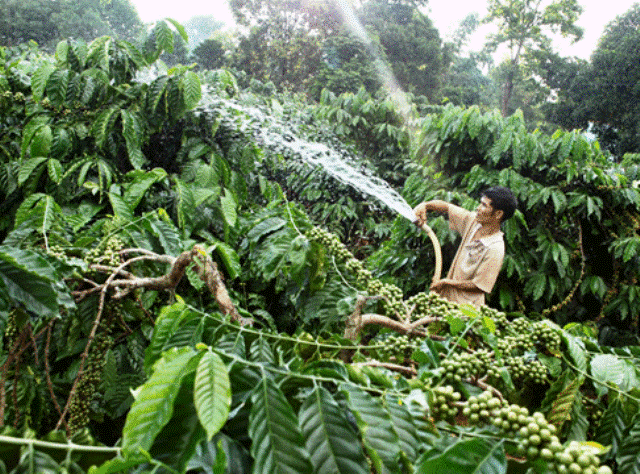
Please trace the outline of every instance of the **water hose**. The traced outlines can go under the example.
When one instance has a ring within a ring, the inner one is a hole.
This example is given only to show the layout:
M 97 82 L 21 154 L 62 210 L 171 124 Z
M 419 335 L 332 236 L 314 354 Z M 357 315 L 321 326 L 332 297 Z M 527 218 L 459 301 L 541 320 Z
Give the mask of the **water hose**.
M 423 231 L 427 233 L 431 241 L 434 248 L 435 258 L 435 268 L 432 280 L 433 284 L 441 279 L 442 265 L 442 258 L 441 247 L 437 238 L 433 230 L 425 223 L 421 224 L 417 221 L 414 223 L 419 226 Z

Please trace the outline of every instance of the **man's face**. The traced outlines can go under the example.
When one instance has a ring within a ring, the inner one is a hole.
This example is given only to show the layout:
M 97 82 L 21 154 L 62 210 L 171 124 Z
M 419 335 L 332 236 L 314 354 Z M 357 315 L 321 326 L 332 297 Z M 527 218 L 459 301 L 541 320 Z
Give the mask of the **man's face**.
M 477 214 L 477 221 L 481 224 L 488 224 L 500 219 L 500 211 L 494 210 L 491 203 L 491 199 L 485 196 L 481 196 L 480 203 L 476 210 Z

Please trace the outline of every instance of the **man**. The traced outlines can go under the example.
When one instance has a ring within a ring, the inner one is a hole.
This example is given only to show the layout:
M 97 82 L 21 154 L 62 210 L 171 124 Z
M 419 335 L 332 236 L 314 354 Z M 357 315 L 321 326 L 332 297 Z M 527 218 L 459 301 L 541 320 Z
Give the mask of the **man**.
M 503 234 L 500 230 L 502 222 L 513 216 L 517 204 L 512 192 L 507 187 L 493 187 L 483 192 L 476 211 L 472 212 L 441 200 L 434 200 L 421 203 L 414 209 L 419 225 L 425 223 L 427 210 L 448 215 L 450 228 L 462 235 L 462 240 L 446 277 L 432 284 L 430 289 L 451 301 L 479 306 L 485 304 L 485 295 L 491 292 L 500 271 L 504 257 L 504 245 Z

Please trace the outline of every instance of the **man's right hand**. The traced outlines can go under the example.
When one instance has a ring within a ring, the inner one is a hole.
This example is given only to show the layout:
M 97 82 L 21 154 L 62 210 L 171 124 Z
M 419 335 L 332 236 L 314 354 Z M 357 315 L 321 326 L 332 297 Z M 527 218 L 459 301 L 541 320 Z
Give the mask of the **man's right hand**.
M 427 221 L 427 204 L 428 203 L 424 202 L 414 208 L 413 210 L 416 216 L 416 224 L 420 226 L 426 223 Z
M 421 226 L 427 222 L 427 212 L 431 211 L 443 214 L 447 213 L 449 208 L 449 203 L 441 200 L 433 200 L 429 201 L 423 202 L 414 208 L 413 210 L 416 216 L 416 225 Z

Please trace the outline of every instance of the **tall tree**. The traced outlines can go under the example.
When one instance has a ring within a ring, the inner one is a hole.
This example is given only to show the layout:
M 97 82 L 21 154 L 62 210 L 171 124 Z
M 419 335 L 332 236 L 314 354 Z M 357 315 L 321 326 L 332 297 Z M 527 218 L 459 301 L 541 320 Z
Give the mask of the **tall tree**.
M 401 2 L 394 0 L 370 0 L 363 5 L 359 13 L 362 23 L 373 30 L 378 38 L 397 81 L 405 90 L 434 99 L 438 92 L 445 67 L 450 60 L 442 44 L 438 31 L 427 16 L 420 12 L 419 7 L 426 3 L 425 1 Z
M 197 63 L 201 69 L 215 69 L 221 67 L 224 62 L 224 57 L 226 50 L 224 47 L 222 42 L 216 39 L 210 38 L 211 39 L 206 39 L 200 42 L 191 54 L 190 58 Z
M 545 119 L 549 124 L 567 129 L 586 128 L 588 124 L 587 113 L 588 103 L 592 87 L 589 77 L 591 66 L 589 62 L 583 59 L 573 57 L 567 58 L 555 54 L 548 55 L 542 63 L 542 67 L 544 71 L 543 78 L 555 95 L 556 100 L 546 102 L 543 106 Z
M 224 26 L 224 22 L 217 20 L 214 16 L 208 15 L 210 16 L 195 16 L 184 23 L 184 27 L 188 35 L 189 41 L 188 45 L 189 49 L 193 51 L 200 43 L 208 39 L 212 38 L 213 34 L 219 30 Z
M 445 44 L 448 56 L 453 57 L 445 72 L 440 90 L 440 94 L 443 99 L 456 105 L 484 105 L 489 106 L 494 95 L 495 82 L 483 73 L 483 69 L 493 64 L 492 57 L 484 50 L 477 52 L 465 50 L 467 45 L 480 24 L 478 13 L 471 13 L 460 22 L 450 41 Z
M 0 44 L 10 46 L 33 40 L 45 47 L 50 47 L 59 40 L 65 38 L 89 40 L 105 35 L 115 36 L 124 39 L 132 39 L 138 36 L 142 27 L 138 14 L 130 0 L 111 0 L 107 2 L 99 0 L 61 0 L 57 1 L 41 0 L 3 0 L 0 4 Z
M 596 134 L 601 145 L 619 158 L 628 152 L 637 153 L 640 149 L 640 91 L 638 87 L 640 76 L 640 4 L 636 3 L 625 13 L 608 24 L 589 62 L 572 58 L 562 58 L 550 55 L 544 63 L 545 79 L 556 92 L 557 101 L 545 105 L 547 120 L 567 128 L 577 128 L 588 129 Z
M 519 73 L 522 64 L 530 69 L 534 65 L 539 52 L 552 52 L 551 34 L 558 34 L 578 41 L 582 35 L 582 29 L 574 24 L 583 10 L 576 0 L 488 0 L 488 13 L 483 22 L 496 24 L 497 32 L 491 35 L 485 47 L 491 52 L 496 52 L 501 45 L 508 49 L 509 57 L 506 61 L 501 106 L 501 111 L 504 117 L 510 113 L 510 102 Z
M 627 152 L 640 152 L 640 3 L 636 3 L 631 9 L 608 24 L 591 58 L 591 66 L 588 82 L 592 85 L 589 96 L 585 98 L 588 106 L 587 117 L 594 125 L 594 130 L 610 151 L 619 156 Z
M 244 71 L 251 77 L 266 82 L 273 82 L 277 87 L 301 91 L 305 91 L 313 78 L 321 61 L 320 39 L 324 36 L 321 31 L 314 29 L 310 13 L 305 7 L 306 2 L 294 0 L 231 0 L 230 6 L 238 24 L 248 28 L 249 32 L 241 38 L 238 46 L 232 55 L 231 64 L 235 67 Z

